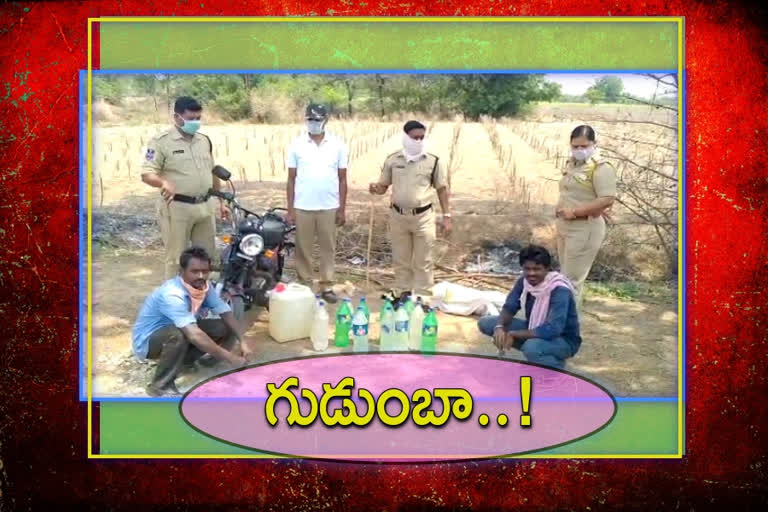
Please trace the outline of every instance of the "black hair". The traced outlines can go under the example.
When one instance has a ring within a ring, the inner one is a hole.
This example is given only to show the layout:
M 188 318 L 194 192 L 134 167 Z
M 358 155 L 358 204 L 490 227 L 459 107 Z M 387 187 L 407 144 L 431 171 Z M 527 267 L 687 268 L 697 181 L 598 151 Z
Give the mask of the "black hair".
M 180 256 L 180 260 L 179 260 L 181 268 L 186 269 L 192 259 L 197 259 L 203 261 L 207 261 L 210 266 L 211 262 L 211 258 L 205 249 L 201 247 L 197 246 L 191 246 L 183 251 Z
M 551 255 L 547 249 L 541 246 L 535 245 L 529 245 L 520 251 L 519 258 L 519 263 L 521 268 L 526 261 L 530 261 L 534 263 L 543 265 L 547 268 L 551 268 L 552 259 Z
M 422 129 L 426 130 L 426 128 L 423 124 L 418 121 L 414 120 L 413 120 L 406 122 L 403 128 L 404 132 L 408 134 L 411 130 L 418 129 Z
M 595 131 L 591 126 L 587 125 L 580 125 L 575 128 L 571 133 L 570 138 L 571 141 L 576 138 L 581 137 L 586 137 L 590 142 L 595 142 L 596 138 Z
M 178 114 L 182 114 L 186 111 L 198 112 L 202 110 L 202 106 L 196 99 L 187 96 L 183 96 L 176 99 L 174 106 L 174 112 Z

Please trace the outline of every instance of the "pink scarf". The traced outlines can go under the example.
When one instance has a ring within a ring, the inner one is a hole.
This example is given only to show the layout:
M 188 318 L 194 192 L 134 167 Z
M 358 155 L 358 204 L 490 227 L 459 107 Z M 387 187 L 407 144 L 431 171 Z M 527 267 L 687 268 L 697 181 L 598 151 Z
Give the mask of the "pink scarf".
M 559 286 L 563 286 L 574 292 L 574 288 L 566 276 L 556 271 L 550 271 L 541 283 L 533 287 L 524 277 L 523 286 L 523 291 L 521 299 L 522 310 L 526 312 L 526 306 L 527 294 L 529 293 L 535 298 L 528 324 L 529 330 L 533 330 L 545 322 L 548 314 L 551 292 Z

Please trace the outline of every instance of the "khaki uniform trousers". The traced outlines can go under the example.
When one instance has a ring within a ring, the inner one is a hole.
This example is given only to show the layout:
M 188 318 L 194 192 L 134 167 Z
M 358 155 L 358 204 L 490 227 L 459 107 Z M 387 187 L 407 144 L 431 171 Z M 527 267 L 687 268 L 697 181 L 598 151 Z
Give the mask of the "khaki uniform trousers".
M 319 247 L 319 280 L 322 291 L 330 290 L 334 283 L 334 269 L 336 238 L 336 209 L 312 211 L 296 209 L 296 236 L 295 259 L 296 269 L 299 279 L 304 283 L 310 285 L 313 278 L 312 253 L 316 239 Z
M 178 274 L 179 266 L 179 260 L 181 253 L 191 245 L 200 246 L 206 250 L 214 263 L 218 260 L 215 250 L 215 219 L 213 199 L 206 203 L 191 204 L 173 201 L 168 206 L 163 200 L 159 200 L 157 207 L 158 220 L 165 249 L 165 278 L 169 279 Z
M 398 292 L 413 291 L 419 295 L 430 295 L 429 289 L 434 285 L 433 270 L 433 253 L 436 237 L 436 229 L 434 207 L 425 212 L 415 215 L 402 215 L 391 208 L 390 229 L 390 236 L 392 248 L 393 269 L 395 276 L 395 287 Z
M 583 300 L 584 283 L 587 277 L 604 240 L 606 232 L 606 226 L 603 217 L 585 219 L 571 220 L 556 219 L 557 235 L 557 250 L 562 272 L 570 280 L 574 287 L 576 307 L 580 311 Z

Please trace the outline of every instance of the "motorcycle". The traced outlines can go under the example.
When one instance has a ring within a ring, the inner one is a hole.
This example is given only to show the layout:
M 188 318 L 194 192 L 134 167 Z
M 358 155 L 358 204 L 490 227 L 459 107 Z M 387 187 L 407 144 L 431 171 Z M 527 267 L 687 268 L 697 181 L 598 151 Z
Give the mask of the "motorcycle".
M 232 174 L 221 166 L 215 166 L 212 173 L 228 185 L 231 192 L 209 190 L 209 196 L 220 198 L 226 202 L 231 212 L 232 233 L 218 237 L 226 244 L 222 252 L 219 280 L 215 284 L 218 293 L 229 300 L 235 318 L 241 320 L 247 310 L 254 306 L 258 306 L 268 308 L 268 293 L 282 280 L 285 257 L 294 249 L 295 245 L 288 236 L 295 231 L 295 226 L 290 226 L 278 212 L 282 211 L 287 212 L 286 208 L 272 208 L 260 215 L 244 207 L 238 202 L 234 185 L 230 179 Z

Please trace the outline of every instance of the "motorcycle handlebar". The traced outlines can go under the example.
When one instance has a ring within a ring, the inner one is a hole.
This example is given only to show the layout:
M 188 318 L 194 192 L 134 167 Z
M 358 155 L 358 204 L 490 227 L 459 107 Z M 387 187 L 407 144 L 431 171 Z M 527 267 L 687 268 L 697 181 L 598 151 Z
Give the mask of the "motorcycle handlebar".
M 261 216 L 243 207 L 236 201 L 234 193 L 226 192 L 215 190 L 211 188 L 208 192 L 208 197 L 217 197 L 229 202 L 235 207 L 243 211 L 248 214 L 256 217 L 261 218 Z M 287 212 L 288 209 L 281 207 L 275 207 L 268 210 L 268 212 L 272 212 L 283 211 Z M 289 232 L 295 230 L 295 226 L 288 231 Z
M 230 202 L 235 202 L 234 194 L 227 192 L 218 191 L 213 189 L 209 189 L 208 196 L 213 197 L 217 197 Z

